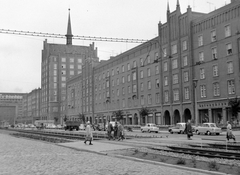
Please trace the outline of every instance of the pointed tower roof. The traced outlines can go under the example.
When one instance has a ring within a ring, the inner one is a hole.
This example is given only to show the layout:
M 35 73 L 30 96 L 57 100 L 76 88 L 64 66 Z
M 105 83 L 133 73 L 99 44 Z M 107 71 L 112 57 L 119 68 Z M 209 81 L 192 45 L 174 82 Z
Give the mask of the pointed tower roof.
M 179 4 L 179 0 L 177 0 L 177 6 L 181 5 Z
M 169 5 L 169 1 L 167 1 L 167 11 L 170 11 Z
M 72 45 L 72 36 L 73 38 L 71 27 L 70 11 L 70 10 L 71 9 L 67 9 L 69 10 L 68 23 L 67 30 L 67 34 L 65 35 L 66 37 L 66 44 L 68 45 Z

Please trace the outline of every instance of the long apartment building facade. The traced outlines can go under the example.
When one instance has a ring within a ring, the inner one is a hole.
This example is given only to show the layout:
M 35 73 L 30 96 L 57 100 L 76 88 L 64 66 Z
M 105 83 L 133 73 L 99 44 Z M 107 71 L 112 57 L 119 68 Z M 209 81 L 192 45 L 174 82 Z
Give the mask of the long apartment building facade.
M 167 10 L 167 23 L 158 23 L 159 36 L 151 40 L 106 61 L 101 62 L 92 69 L 93 75 L 92 83 L 93 87 L 92 93 L 93 99 L 91 112 L 87 116 L 92 118 L 94 123 L 103 122 L 107 120 L 114 120 L 113 112 L 119 110 L 123 111 L 124 124 L 140 124 L 148 122 L 163 125 L 170 125 L 179 122 L 186 122 L 189 118 L 197 124 L 208 121 L 218 123 L 224 123 L 228 120 L 233 120 L 228 102 L 231 98 L 239 97 L 239 77 L 240 73 L 239 58 L 239 46 L 238 31 L 239 27 L 240 13 L 239 8 L 240 4 L 239 0 L 234 1 L 208 14 L 193 12 L 189 6 L 184 14 L 181 13 L 179 1 L 177 1 L 176 9 L 171 13 L 168 5 Z M 147 107 L 150 111 L 148 116 L 143 117 L 142 122 L 140 123 L 139 109 L 143 107 Z M 82 103 L 88 103 L 86 98 L 82 97 Z

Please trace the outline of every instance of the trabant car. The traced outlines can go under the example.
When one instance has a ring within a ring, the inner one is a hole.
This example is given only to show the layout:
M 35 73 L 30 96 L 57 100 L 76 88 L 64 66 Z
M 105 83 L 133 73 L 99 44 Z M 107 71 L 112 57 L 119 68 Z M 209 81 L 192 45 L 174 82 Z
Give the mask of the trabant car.
M 186 126 L 186 123 L 177 123 L 176 126 L 171 127 L 170 126 L 168 130 L 172 135 L 174 133 L 183 134 Z
M 159 128 L 155 125 L 157 124 L 151 123 L 147 123 L 145 126 L 141 127 L 141 131 L 144 132 L 150 132 L 148 133 L 154 132 L 158 133 L 159 132 Z
M 199 126 L 195 128 L 196 133 L 199 135 L 202 133 L 205 134 L 209 135 L 214 134 L 218 135 L 222 132 L 221 128 L 217 127 L 215 123 L 203 123 L 202 126 Z

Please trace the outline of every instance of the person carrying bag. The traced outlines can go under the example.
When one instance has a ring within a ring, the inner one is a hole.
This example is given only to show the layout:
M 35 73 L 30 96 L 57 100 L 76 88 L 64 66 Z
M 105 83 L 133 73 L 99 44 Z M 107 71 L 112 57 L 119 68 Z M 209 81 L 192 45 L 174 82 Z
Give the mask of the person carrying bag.
M 90 145 L 94 145 L 91 143 L 93 139 L 93 137 L 92 131 L 89 120 L 87 123 L 86 130 L 86 135 L 84 143 L 86 144 L 87 141 L 91 142 L 88 144 Z

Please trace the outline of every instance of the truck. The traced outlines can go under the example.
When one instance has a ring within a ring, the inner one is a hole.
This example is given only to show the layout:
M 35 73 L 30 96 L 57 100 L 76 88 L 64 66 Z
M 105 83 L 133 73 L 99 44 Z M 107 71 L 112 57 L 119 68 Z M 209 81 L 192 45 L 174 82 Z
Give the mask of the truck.
M 81 123 L 80 121 L 66 121 L 65 124 L 65 128 L 64 126 L 65 131 L 68 130 L 73 131 L 71 130 L 76 129 L 78 132 L 79 128 L 79 127 Z

